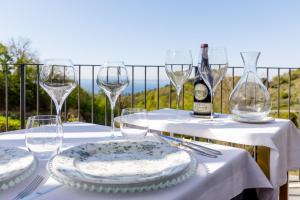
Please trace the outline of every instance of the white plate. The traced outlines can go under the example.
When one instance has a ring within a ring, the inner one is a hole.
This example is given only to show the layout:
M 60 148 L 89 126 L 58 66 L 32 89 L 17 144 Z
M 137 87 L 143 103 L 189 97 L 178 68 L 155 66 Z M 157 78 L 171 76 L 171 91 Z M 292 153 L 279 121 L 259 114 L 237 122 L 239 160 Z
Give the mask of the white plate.
M 196 159 L 187 152 L 160 142 L 148 141 L 115 141 L 111 142 L 93 143 L 86 144 L 71 148 L 61 153 L 52 159 L 48 164 L 48 168 L 53 178 L 64 184 L 81 189 L 102 192 L 131 192 L 152 190 L 171 186 L 184 180 L 194 173 L 197 165 Z
M 274 121 L 274 118 L 270 117 L 266 117 L 262 119 L 259 120 L 247 119 L 240 118 L 236 116 L 232 116 L 232 119 L 239 122 L 246 123 L 257 124 L 261 124 L 268 123 Z
M 0 190 L 3 190 L 8 188 L 9 187 L 14 185 L 28 177 L 34 170 L 36 166 L 36 161 L 33 155 L 29 152 L 25 150 L 13 147 L 0 147 Z

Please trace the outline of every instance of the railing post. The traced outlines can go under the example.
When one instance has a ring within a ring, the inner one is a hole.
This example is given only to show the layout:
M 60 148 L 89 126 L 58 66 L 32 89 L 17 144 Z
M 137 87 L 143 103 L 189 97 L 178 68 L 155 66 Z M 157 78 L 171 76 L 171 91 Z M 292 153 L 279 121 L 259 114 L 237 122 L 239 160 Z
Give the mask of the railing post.
M 268 90 L 269 87 L 269 68 L 267 68 L 267 85 L 266 86 Z
M 169 85 L 169 108 L 173 107 L 172 106 L 172 84 L 170 80 Z
M 36 68 L 37 72 L 36 89 L 36 114 L 39 115 L 39 85 L 40 87 L 39 82 L 40 78 L 39 73 L 39 64 L 37 64 L 37 70 Z
M 277 93 L 278 96 L 277 101 L 277 116 L 279 119 L 280 115 L 280 68 L 278 68 L 278 78 Z
M 223 90 L 222 92 L 223 88 L 223 80 L 221 80 L 220 87 L 220 113 L 222 113 L 222 109 L 223 111 L 222 107 L 223 109 Z M 219 64 L 219 70 L 221 66 Z
M 182 90 L 182 95 L 181 93 L 182 97 L 182 110 L 184 110 L 184 85 L 183 83 Z M 182 72 L 183 70 L 183 64 L 182 66 Z M 180 108 L 180 102 L 178 104 Z M 180 101 L 180 97 L 179 100 Z M 178 109 L 180 109 L 179 107 Z M 180 95 L 180 94 L 179 93 L 179 95 Z
M 77 66 L 79 67 L 79 71 L 77 72 L 79 72 L 78 81 L 78 121 L 80 121 L 80 95 L 81 81 L 81 65 Z
M 105 125 L 107 125 L 107 117 L 108 111 L 107 110 L 108 98 L 105 94 Z M 107 73 L 106 77 L 107 77 L 106 81 L 108 84 L 108 70 Z M 111 111 L 112 113 L 112 110 Z
M 148 67 L 144 66 L 144 77 L 145 81 L 144 88 L 144 107 L 146 110 L 147 106 L 147 98 L 146 100 L 147 96 L 146 98 L 147 92 L 147 82 L 146 84 L 147 78 L 147 68 Z
M 67 101 L 68 103 L 67 98 L 64 103 L 64 112 L 65 116 L 64 116 L 66 123 L 68 121 L 68 117 L 67 108 Z
M 235 85 L 235 76 L 234 78 L 235 74 L 235 69 L 236 68 L 232 67 L 232 89 L 234 89 Z
M 160 98 L 159 94 L 160 95 L 159 93 L 160 89 L 159 91 L 160 83 L 159 79 L 160 75 L 159 76 L 160 72 L 159 73 L 160 69 L 159 66 L 157 66 L 157 81 L 158 79 L 157 84 L 157 109 L 159 109 L 159 96 Z
M 50 110 L 52 116 L 53 113 L 53 102 L 51 97 L 49 97 L 50 99 Z
M 289 74 L 288 72 L 289 76 L 288 89 L 288 118 L 289 120 L 291 116 L 290 115 L 290 111 L 291 97 L 291 69 L 289 69 Z
M 5 125 L 6 131 L 8 131 L 8 67 L 9 67 L 7 63 L 5 66 L 5 116 L 6 120 Z
M 50 99 L 50 104 L 51 116 L 53 113 L 53 101 L 51 97 L 49 95 Z M 53 67 L 51 67 L 52 69 L 53 71 Z M 51 83 L 52 85 L 52 81 L 51 79 Z
M 118 116 L 120 116 L 121 112 L 121 108 L 122 110 L 121 105 L 121 99 L 122 97 L 120 93 L 118 100 L 118 108 L 119 106 L 118 112 Z
M 65 118 L 64 116 L 65 119 L 63 120 L 67 121 L 67 99 L 65 99 L 64 106 L 64 112 Z M 66 74 L 66 70 L 64 66 L 64 77 L 63 81 L 65 84 L 65 77 L 66 79 L 65 75 L 66 76 L 65 72 Z
M 106 95 L 105 95 L 104 99 L 105 97 L 105 126 L 109 125 L 107 123 L 108 107 L 107 109 L 108 99 Z
M 26 88 L 26 66 L 23 64 L 21 64 L 20 67 L 20 113 L 21 129 L 24 129 L 25 127 L 25 118 L 26 102 L 26 98 L 25 94 Z
M 94 123 L 94 67 L 96 66 L 92 65 L 92 98 L 91 113 L 91 123 Z
M 132 66 L 132 86 L 131 91 L 132 89 L 131 94 L 131 108 L 133 108 L 134 102 L 134 66 Z

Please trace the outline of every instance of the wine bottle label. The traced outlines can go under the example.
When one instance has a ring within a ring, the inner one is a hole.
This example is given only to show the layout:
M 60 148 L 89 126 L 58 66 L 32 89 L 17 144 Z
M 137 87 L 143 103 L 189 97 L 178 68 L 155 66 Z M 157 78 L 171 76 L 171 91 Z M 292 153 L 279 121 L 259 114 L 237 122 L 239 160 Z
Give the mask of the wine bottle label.
M 208 91 L 207 87 L 203 84 L 198 83 L 198 84 L 195 85 L 194 92 L 195 94 L 194 95 L 197 100 L 200 101 L 204 100 L 207 96 L 208 95 Z
M 199 113 L 210 113 L 211 111 L 211 103 L 195 102 L 194 103 L 194 112 Z

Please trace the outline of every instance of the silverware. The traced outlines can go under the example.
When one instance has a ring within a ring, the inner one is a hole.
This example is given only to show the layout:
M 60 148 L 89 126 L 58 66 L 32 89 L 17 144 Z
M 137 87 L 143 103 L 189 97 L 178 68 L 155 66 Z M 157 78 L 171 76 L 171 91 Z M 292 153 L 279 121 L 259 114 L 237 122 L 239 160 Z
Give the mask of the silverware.
M 193 142 L 189 142 L 184 140 L 183 143 L 189 144 L 193 146 L 197 147 L 210 152 L 211 153 L 215 154 L 216 155 L 222 155 L 222 152 L 217 150 L 206 147 L 198 144 L 196 144 Z
M 44 195 L 49 193 L 63 186 L 64 185 L 55 185 L 57 186 L 52 186 L 52 187 L 36 191 L 22 199 L 23 200 L 31 200 Z
M 189 145 L 187 145 L 183 143 L 182 143 L 179 145 L 186 147 L 195 151 L 199 154 L 207 157 L 213 158 L 217 158 L 217 155 L 207 153 L 196 148 Z
M 189 142 L 182 139 L 176 138 L 169 136 L 164 135 L 160 135 L 161 138 L 169 140 L 174 142 L 178 144 L 191 149 L 195 151 L 196 151 L 202 155 L 204 155 L 210 157 L 215 158 L 219 155 L 223 155 L 222 154 L 220 151 L 213 149 L 197 144 L 193 143 L 194 142 Z
M 30 194 L 41 184 L 44 179 L 44 177 L 39 175 L 35 177 L 30 184 L 25 187 L 23 191 L 22 191 L 14 198 L 13 199 L 13 200 L 17 200 L 21 199 Z

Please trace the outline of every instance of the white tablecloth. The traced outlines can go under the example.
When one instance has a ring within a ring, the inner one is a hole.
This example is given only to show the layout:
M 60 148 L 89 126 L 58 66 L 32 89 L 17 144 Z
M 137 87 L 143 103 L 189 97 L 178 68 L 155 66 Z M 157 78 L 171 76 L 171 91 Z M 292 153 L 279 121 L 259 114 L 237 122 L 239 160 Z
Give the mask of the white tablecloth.
M 150 129 L 167 132 L 184 134 L 192 136 L 200 137 L 242 144 L 251 145 L 263 146 L 271 148 L 270 155 L 270 180 L 274 188 L 278 188 L 287 182 L 287 170 L 300 169 L 300 135 L 298 130 L 294 124 L 290 120 L 278 119 L 270 123 L 264 124 L 251 124 L 241 123 L 231 120 L 229 116 L 223 115 L 223 117 L 217 118 L 213 121 L 206 119 L 195 118 L 191 116 L 191 111 L 179 110 L 179 119 L 176 120 L 176 110 L 168 109 L 161 109 L 149 113 L 149 125 Z M 276 192 L 273 198 L 276 199 Z
M 257 165 L 246 151 L 240 149 L 218 145 L 202 143 L 204 145 L 222 151 L 223 155 L 216 158 L 210 158 L 198 155 L 197 158 L 199 163 L 197 171 L 194 176 L 182 183 L 170 188 L 153 192 L 149 192 L 130 194 L 113 194 L 93 193 L 77 190 L 63 186 L 36 199 L 40 200 L 63 200 L 67 199 L 78 200 L 91 200 L 95 199 L 100 200 L 131 199 L 139 199 L 148 200 L 159 199 L 168 200 L 181 199 L 226 200 L 232 198 L 240 193 L 247 188 L 273 188 Z M 94 142 L 106 139 L 109 137 L 108 127 L 83 123 L 71 123 L 65 125 L 65 145 L 69 146 L 89 142 Z M 18 146 L 24 148 L 24 130 L 9 132 L 8 134 L 0 135 L 0 146 Z M 23 189 L 25 185 L 24 183 L 0 193 L 0 199 L 10 199 Z M 36 190 L 41 191 L 47 188 L 58 185 L 56 181 L 50 178 L 44 185 Z M 270 189 L 259 189 L 262 193 L 270 191 Z M 29 179 L 26 183 L 30 181 Z

